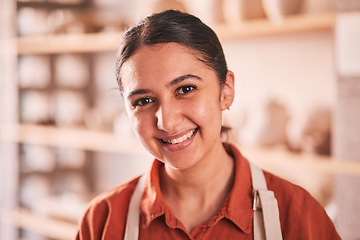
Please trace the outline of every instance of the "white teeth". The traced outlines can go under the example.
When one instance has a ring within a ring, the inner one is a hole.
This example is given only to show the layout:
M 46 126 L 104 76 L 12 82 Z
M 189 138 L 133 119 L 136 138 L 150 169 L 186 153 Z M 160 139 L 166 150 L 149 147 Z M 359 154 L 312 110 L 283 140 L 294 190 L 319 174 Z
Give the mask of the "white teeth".
M 186 140 L 192 136 L 194 132 L 194 130 L 193 130 L 189 132 L 183 136 L 176 139 L 166 140 L 164 140 L 164 142 L 174 144 L 180 143 Z

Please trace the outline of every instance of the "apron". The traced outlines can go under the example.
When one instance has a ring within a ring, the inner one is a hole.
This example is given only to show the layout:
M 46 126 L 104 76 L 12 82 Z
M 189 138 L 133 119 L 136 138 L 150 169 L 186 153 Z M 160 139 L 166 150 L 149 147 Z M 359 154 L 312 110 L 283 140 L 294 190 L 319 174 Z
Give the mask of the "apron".
M 280 224 L 279 213 L 277 202 L 273 191 L 268 190 L 267 187 L 264 175 L 261 169 L 249 162 L 251 172 L 254 197 L 253 202 L 253 208 L 254 214 L 253 218 L 254 236 L 254 240 L 281 240 L 282 236 Z M 144 188 L 146 175 L 142 175 L 138 182 L 130 201 L 125 231 L 124 240 L 137 240 L 139 235 L 140 213 L 140 202 Z

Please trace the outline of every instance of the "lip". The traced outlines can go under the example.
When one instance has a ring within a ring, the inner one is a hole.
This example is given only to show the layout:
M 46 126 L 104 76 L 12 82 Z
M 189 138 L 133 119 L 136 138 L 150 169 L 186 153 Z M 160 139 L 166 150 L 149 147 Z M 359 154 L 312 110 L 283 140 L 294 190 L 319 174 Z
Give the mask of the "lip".
M 180 133 L 170 137 L 162 138 L 156 138 L 156 139 L 160 144 L 162 148 L 168 151 L 173 152 L 182 150 L 189 146 L 193 141 L 198 131 L 198 128 L 196 128 L 194 129 Z M 165 141 L 169 141 L 169 140 L 178 138 L 185 135 L 191 131 L 194 131 L 191 137 L 179 143 L 174 144 L 163 142 Z

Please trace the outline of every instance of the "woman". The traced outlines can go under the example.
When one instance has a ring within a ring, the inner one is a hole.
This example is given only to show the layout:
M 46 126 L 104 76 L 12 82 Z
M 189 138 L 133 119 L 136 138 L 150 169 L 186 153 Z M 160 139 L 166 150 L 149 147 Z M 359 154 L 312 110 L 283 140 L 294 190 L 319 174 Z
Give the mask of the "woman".
M 121 239 L 130 237 L 142 239 L 253 239 L 260 235 L 278 234 L 285 239 L 340 239 L 332 223 L 320 205 L 304 190 L 257 168 L 251 173 L 249 163 L 234 146 L 222 142 L 222 112 L 230 107 L 234 98 L 234 74 L 228 70 L 222 48 L 216 35 L 211 29 L 194 16 L 175 11 L 166 11 L 147 18 L 126 32 L 119 54 L 117 64 L 117 79 L 125 104 L 128 116 L 137 135 L 144 146 L 155 158 L 150 171 L 141 178 L 137 178 L 121 185 L 101 195 L 92 201 L 80 224 L 77 239 Z M 268 203 L 262 196 L 270 196 L 273 206 L 269 210 L 264 206 Z M 263 186 L 257 187 L 257 179 L 263 180 Z M 273 225 L 264 228 L 262 220 Z M 259 211 L 258 206 L 263 206 L 263 211 Z M 276 219 L 268 221 L 267 217 Z

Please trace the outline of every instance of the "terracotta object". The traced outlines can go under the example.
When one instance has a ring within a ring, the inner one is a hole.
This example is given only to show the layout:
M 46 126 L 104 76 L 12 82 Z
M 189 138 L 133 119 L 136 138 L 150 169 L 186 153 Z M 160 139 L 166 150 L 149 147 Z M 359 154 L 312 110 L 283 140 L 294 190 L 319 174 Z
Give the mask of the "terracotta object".
M 263 5 L 261 0 L 240 0 L 240 15 L 242 19 L 247 19 L 262 18 L 266 17 L 264 10 Z
M 174 10 L 178 10 L 183 12 L 187 12 L 187 9 L 185 5 L 182 1 L 176 0 L 156 0 L 154 3 L 153 8 L 153 12 L 159 12 L 171 9 Z
M 263 8 L 262 1 L 263 0 L 221 0 L 222 8 L 223 13 L 225 21 L 231 23 L 243 20 L 246 20 L 260 18 L 265 18 L 266 16 Z
M 284 16 L 299 13 L 301 9 L 303 1 L 304 0 L 262 0 L 264 10 L 269 20 L 273 21 L 277 21 L 282 20 Z

